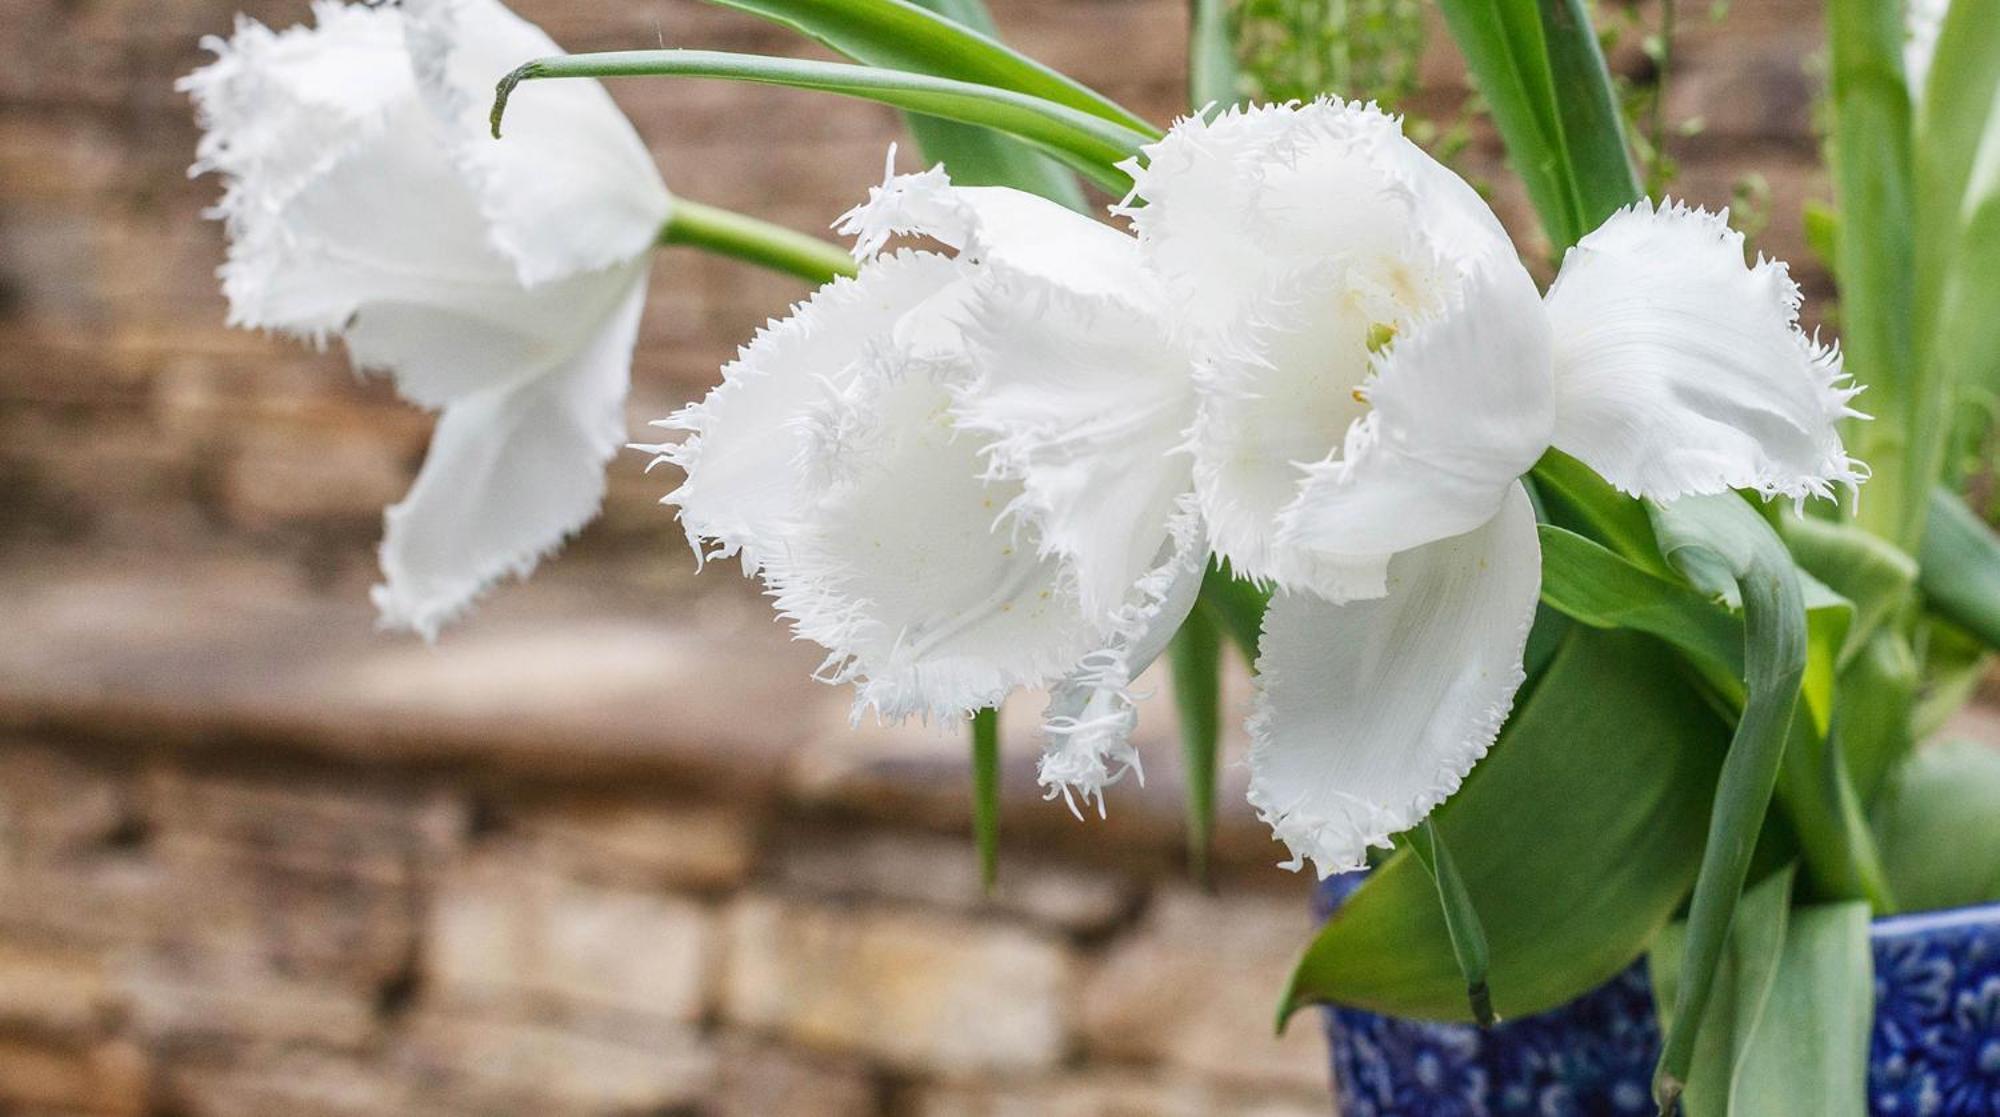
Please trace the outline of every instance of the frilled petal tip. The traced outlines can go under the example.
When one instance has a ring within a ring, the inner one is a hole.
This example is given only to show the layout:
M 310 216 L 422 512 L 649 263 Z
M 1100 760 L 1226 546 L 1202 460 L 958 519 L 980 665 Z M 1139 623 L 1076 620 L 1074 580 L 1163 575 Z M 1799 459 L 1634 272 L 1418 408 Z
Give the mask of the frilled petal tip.
M 1545 302 L 1555 337 L 1556 446 L 1579 458 L 1622 491 L 1658 500 L 1748 488 L 1769 497 L 1832 498 L 1840 485 L 1854 490 L 1867 476 L 1867 467 L 1846 453 L 1838 431 L 1841 420 L 1866 417 L 1849 405 L 1860 390 L 1849 383 L 1837 347 L 1807 336 L 1797 324 L 1801 296 L 1784 263 L 1761 257 L 1746 265 L 1742 235 L 1727 225 L 1727 216 L 1669 201 L 1657 209 L 1643 201 L 1616 213 L 1569 252 Z
M 624 437 L 623 405 L 629 382 L 630 357 L 644 303 L 644 283 L 632 283 L 623 301 L 577 355 L 549 374 L 518 385 L 495 387 L 449 404 L 440 417 L 420 475 L 403 501 L 388 509 L 380 557 L 384 581 L 371 592 L 383 628 L 415 631 L 429 641 L 473 605 L 494 583 L 509 575 L 522 578 L 596 516 L 605 490 L 604 467 Z
M 1094 803 L 1101 818 L 1105 811 L 1104 790 L 1130 772 L 1144 780 L 1139 754 L 1130 741 L 1138 719 L 1132 682 L 1161 655 L 1188 615 L 1198 594 L 1209 556 L 1194 501 L 1185 495 L 1178 503 L 1155 566 L 1134 583 L 1109 626 L 1110 640 L 1085 656 L 1052 690 L 1044 718 L 1046 742 L 1037 777 L 1051 799 L 1060 796 L 1077 817 L 1083 816 L 1077 802 Z
M 647 252 L 667 218 L 672 201 L 643 141 L 600 83 L 594 80 L 540 83 L 511 100 L 503 139 L 490 137 L 488 118 L 497 82 L 521 63 L 565 53 L 548 35 L 495 0 L 405 0 L 410 60 L 426 103 L 440 125 L 440 139 L 475 195 L 493 243 L 512 262 L 522 285 L 533 286 L 618 264 Z
M 298 195 L 384 130 L 388 118 L 413 92 L 400 15 L 396 10 L 321 0 L 312 6 L 315 24 L 276 31 L 240 14 L 230 39 L 208 36 L 201 43 L 216 59 L 178 80 L 175 89 L 190 95 L 201 132 L 190 176 L 216 172 L 224 178 L 224 197 L 207 215 L 224 221 L 230 240 L 229 258 L 220 272 L 233 326 L 276 330 L 320 344 L 343 325 L 350 308 L 336 304 L 299 311 L 273 295 L 302 234 L 280 218 Z
M 723 370 L 723 382 L 701 400 L 652 425 L 686 435 L 680 441 L 635 446 L 656 456 L 648 468 L 666 463 L 684 472 L 684 480 L 661 500 L 675 510 L 698 562 L 740 554 L 745 574 L 758 574 L 769 556 L 779 553 L 797 528 L 811 490 L 821 484 L 813 463 L 834 453 L 815 440 L 839 436 L 812 422 L 813 411 L 829 406 L 852 386 L 866 358 L 889 343 L 898 320 L 953 281 L 958 272 L 953 261 L 935 254 L 905 251 L 874 259 L 854 278 L 837 278 L 794 307 L 786 319 L 769 321 Z
M 1540 555 L 1533 510 L 1518 484 L 1492 522 L 1472 532 L 1400 554 L 1390 563 L 1388 596 L 1339 606 L 1305 594 L 1280 594 L 1267 611 L 1250 732 L 1251 803 L 1293 855 L 1286 867 L 1297 870 L 1310 860 L 1321 876 L 1364 868 L 1369 847 L 1388 847 L 1390 836 L 1415 825 L 1452 794 L 1496 739 L 1524 677 L 1522 656 L 1540 588 Z

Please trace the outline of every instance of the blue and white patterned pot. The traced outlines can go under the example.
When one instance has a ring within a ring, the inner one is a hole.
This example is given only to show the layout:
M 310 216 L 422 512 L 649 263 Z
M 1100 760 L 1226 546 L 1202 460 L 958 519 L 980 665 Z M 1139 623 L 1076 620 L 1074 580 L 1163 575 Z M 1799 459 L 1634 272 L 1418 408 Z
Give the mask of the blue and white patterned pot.
M 1544 1014 L 1507 1021 L 1484 1033 L 1474 1027 L 1399 1019 L 1348 1008 L 1325 1009 L 1340 1114 L 1352 1117 L 1651 1117 L 1650 1081 L 1660 1039 L 1643 962 L 1576 1002 Z M 1879 919 L 1873 928 L 1876 1010 L 1869 1069 L 1870 1111 L 1878 1117 L 2000 1117 L 2000 904 Z M 1359 875 L 1329 880 L 1315 898 L 1323 918 L 1360 884 Z

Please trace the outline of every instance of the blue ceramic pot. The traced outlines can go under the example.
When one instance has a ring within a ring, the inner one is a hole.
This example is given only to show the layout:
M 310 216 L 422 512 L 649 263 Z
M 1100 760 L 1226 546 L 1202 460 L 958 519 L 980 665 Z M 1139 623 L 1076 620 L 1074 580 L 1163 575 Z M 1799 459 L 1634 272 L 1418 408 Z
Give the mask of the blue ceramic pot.
M 1340 1114 L 1349 1117 L 1651 1117 L 1650 1080 L 1660 1041 L 1649 984 L 1642 962 L 1576 1002 L 1544 1014 L 1508 1021 L 1483 1034 L 1476 1027 L 1399 1019 L 1348 1008 L 1325 1009 Z M 1876 1013 L 1868 1073 L 1871 1112 L 1879 1117 L 2000 1117 L 2000 905 L 1878 919 L 1873 928 Z M 1315 901 L 1323 918 L 1361 883 L 1359 875 L 1327 881 Z

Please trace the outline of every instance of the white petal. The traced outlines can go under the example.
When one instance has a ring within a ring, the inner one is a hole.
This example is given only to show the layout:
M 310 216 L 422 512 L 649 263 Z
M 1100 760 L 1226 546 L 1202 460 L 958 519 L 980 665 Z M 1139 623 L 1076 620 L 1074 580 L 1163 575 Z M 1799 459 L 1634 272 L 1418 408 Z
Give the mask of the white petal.
M 1556 446 L 1576 456 L 1622 490 L 1659 500 L 1740 488 L 1799 499 L 1832 496 L 1834 485 L 1858 485 L 1866 469 L 1845 453 L 1837 428 L 1857 390 L 1847 386 L 1837 350 L 1805 337 L 1796 324 L 1800 295 L 1783 262 L 1760 260 L 1753 268 L 1744 263 L 1742 237 L 1726 225 L 1726 216 L 1669 203 L 1656 211 L 1645 201 L 1615 214 L 1570 251 L 1546 300 L 1555 344 Z
M 798 634 L 831 650 L 820 677 L 856 685 L 856 716 L 869 709 L 891 722 L 914 715 L 950 721 L 998 701 L 1016 686 L 1038 686 L 1063 674 L 1096 643 L 1096 627 L 1084 621 L 1060 562 L 1041 555 L 1033 539 L 1003 523 L 1005 509 L 1019 494 L 1019 485 L 985 480 L 976 440 L 958 435 L 951 421 L 952 394 L 939 369 L 890 349 L 871 356 L 845 391 L 818 414 L 814 469 L 827 483 L 781 551 L 765 557 L 765 572 L 780 611 L 794 621 Z
M 1121 606 L 1131 585 L 1155 562 L 1176 505 L 1191 486 L 1192 458 L 1182 450 L 1196 406 L 1190 358 L 1156 308 L 1113 296 L 1091 297 L 997 269 L 974 288 L 968 307 L 972 380 L 957 391 L 956 415 L 961 429 L 985 436 L 991 477 L 1023 484 L 1014 511 L 1035 527 L 1044 548 L 1068 559 L 1076 571 L 1082 608 L 1095 617 Z
M 1516 483 L 1546 451 L 1553 429 L 1549 328 L 1532 281 L 1516 262 L 1507 261 L 1475 270 L 1450 307 L 1430 319 L 1417 321 L 1376 360 L 1375 373 L 1361 390 L 1373 409 L 1350 429 L 1340 456 L 1310 466 L 1299 498 L 1280 514 L 1279 542 L 1323 554 L 1357 558 L 1390 554 L 1469 531 L 1491 519 Z
M 520 283 L 530 286 L 624 262 L 647 252 L 668 216 L 671 201 L 645 145 L 602 85 L 594 80 L 552 81 L 521 89 L 510 102 L 501 140 L 490 137 L 488 117 L 497 81 L 524 62 L 565 53 L 544 32 L 493 0 L 407 0 L 411 57 L 426 100 L 439 121 L 440 141 L 475 193 L 494 244 L 514 263 Z
M 1104 812 L 1104 789 L 1130 771 L 1143 775 L 1138 756 L 1130 741 L 1138 716 L 1131 683 L 1163 653 L 1196 601 L 1209 558 L 1192 500 L 1185 497 L 1176 506 L 1169 537 L 1155 557 L 1156 566 L 1129 588 L 1106 645 L 1088 654 L 1051 692 L 1044 719 L 1047 742 L 1037 775 L 1051 799 L 1059 794 L 1080 818 L 1077 800 L 1096 801 L 1100 817 Z
M 628 385 L 631 354 L 645 297 L 644 268 L 636 265 L 624 299 L 587 345 L 550 375 L 468 396 L 448 406 L 439 420 L 424 466 L 406 499 L 388 510 L 381 559 L 385 582 L 373 592 L 384 626 L 412 629 L 430 638 L 503 574 L 525 577 L 538 562 L 596 515 L 604 490 L 603 467 L 624 436 L 623 405 Z
M 941 164 L 919 174 L 893 174 L 894 147 L 884 184 L 870 189 L 869 200 L 842 215 L 835 231 L 856 238 L 854 253 L 859 260 L 875 255 L 893 235 L 928 236 L 954 249 L 970 265 L 1000 265 L 1011 271 L 1060 285 L 1078 294 L 1125 296 L 1150 292 L 1156 282 L 1144 266 L 1132 237 L 1047 199 L 1006 187 L 954 187 Z
M 727 557 L 741 552 L 745 573 L 754 573 L 793 536 L 803 513 L 813 432 L 804 421 L 810 411 L 850 388 L 868 354 L 887 344 L 899 320 L 959 277 L 957 264 L 936 254 L 907 252 L 872 260 L 855 279 L 837 279 L 794 308 L 790 317 L 768 324 L 723 372 L 723 382 L 703 400 L 654 425 L 690 433 L 680 444 L 654 447 L 662 461 L 685 471 L 686 479 L 662 501 L 674 507 L 698 557 Z
M 1263 297 L 1285 275 L 1340 259 L 1469 260 L 1491 256 L 1513 258 L 1511 244 L 1491 211 L 1465 182 L 1402 135 L 1399 119 L 1368 105 L 1323 98 L 1308 104 L 1231 108 L 1211 118 L 1185 118 L 1133 163 L 1135 206 L 1125 206 L 1154 264 L 1187 299 L 1183 311 L 1197 326 L 1218 327 L 1242 315 L 1245 301 Z
M 1390 563 L 1388 597 L 1339 606 L 1302 594 L 1280 594 L 1269 607 L 1261 649 L 1256 707 L 1251 720 L 1251 802 L 1293 854 L 1291 869 L 1311 860 L 1321 876 L 1362 868 L 1369 846 L 1387 847 L 1389 836 L 1417 824 L 1450 795 L 1495 740 L 1523 678 L 1522 655 L 1540 589 L 1539 547 L 1531 505 L 1518 484 L 1493 521 L 1475 531 L 1401 554 Z

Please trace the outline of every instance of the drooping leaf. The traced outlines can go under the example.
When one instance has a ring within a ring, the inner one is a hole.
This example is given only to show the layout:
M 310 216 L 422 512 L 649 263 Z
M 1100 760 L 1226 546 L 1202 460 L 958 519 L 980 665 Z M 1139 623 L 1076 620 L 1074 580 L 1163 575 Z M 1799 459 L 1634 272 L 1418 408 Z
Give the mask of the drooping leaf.
M 1736 496 L 1685 498 L 1658 510 L 1654 522 L 1665 556 L 1700 586 L 1727 577 L 1740 590 L 1745 626 L 1745 703 L 1715 788 L 1714 803 L 1688 916 L 1688 935 L 1672 1015 L 1683 1024 L 1667 1031 L 1653 1088 L 1663 1113 L 1669 1111 L 1685 1086 L 1694 1051 L 1697 1023 L 1704 1018 L 1716 972 L 1778 777 L 1807 665 L 1807 623 L 1805 601 L 1791 557 L 1770 527 Z
M 1209 878 L 1209 862 L 1215 818 L 1217 758 L 1221 735 L 1222 627 L 1211 610 L 1197 608 L 1192 610 L 1168 646 L 1180 733 L 1186 794 L 1185 820 L 1190 867 L 1196 879 L 1206 885 Z
M 499 82 L 492 117 L 495 136 L 499 135 L 507 101 L 520 83 L 543 79 L 657 76 L 718 78 L 840 94 L 875 101 L 910 111 L 995 129 L 1039 147 L 1113 192 L 1123 194 L 1131 180 L 1115 164 L 1132 156 L 1151 136 L 1075 108 L 1016 91 L 928 75 L 856 65 L 695 50 L 656 50 L 558 56 L 526 63 Z
M 1157 135 L 1151 123 L 1087 86 L 998 42 L 989 19 L 973 0 L 926 0 L 922 4 L 899 0 L 710 0 L 716 3 L 788 26 L 818 40 L 839 53 L 871 66 L 946 78 L 1013 91 L 1069 107 L 1132 130 Z
M 1875 811 L 1885 867 L 1894 888 L 1909 910 L 1922 911 L 2000 901 L 2000 750 L 1982 742 L 1954 741 L 1920 749 L 1891 781 Z
M 1678 907 L 1694 877 L 1701 835 L 1728 731 L 1681 675 L 1664 647 L 1644 637 L 1572 626 L 1540 681 L 1525 693 L 1500 739 L 1453 797 L 1433 814 L 1486 931 L 1494 1009 L 1503 1017 L 1529 1014 L 1562 1004 L 1613 976 L 1637 957 Z M 1412 1017 L 1463 1020 L 1468 1016 L 1465 982 L 1428 873 L 1406 849 L 1390 856 L 1332 918 L 1300 959 L 1283 1004 L 1286 1014 L 1307 1002 L 1329 1001 Z

